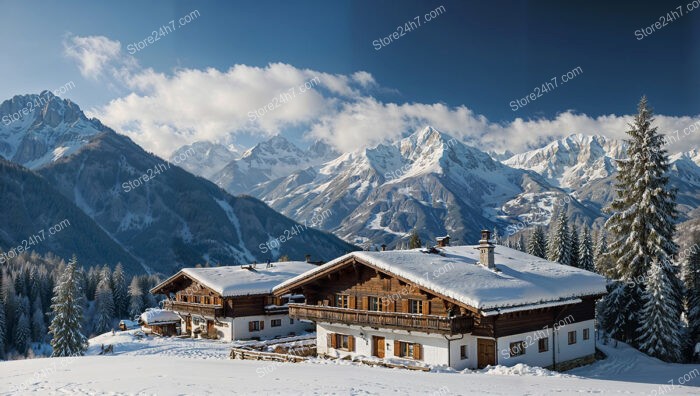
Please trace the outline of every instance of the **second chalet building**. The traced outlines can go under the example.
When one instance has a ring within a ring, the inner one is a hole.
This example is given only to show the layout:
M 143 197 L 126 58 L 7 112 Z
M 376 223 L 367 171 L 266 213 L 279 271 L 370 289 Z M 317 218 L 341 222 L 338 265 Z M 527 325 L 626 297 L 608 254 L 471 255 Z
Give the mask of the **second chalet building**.
M 596 299 L 606 293 L 606 279 L 594 273 L 541 259 L 513 249 L 492 245 L 489 231 L 483 231 L 478 246 L 449 246 L 449 238 L 440 239 L 437 248 L 374 252 L 353 252 L 284 282 L 273 289 L 275 295 L 305 295 L 305 303 L 289 303 L 290 317 L 317 323 L 317 354 L 340 357 L 368 356 L 424 364 L 451 366 L 456 369 L 479 368 L 497 364 L 511 366 L 519 363 L 561 369 L 593 359 L 595 351 L 594 319 Z
M 309 324 L 289 318 L 287 304 L 291 301 L 304 301 L 303 296 L 295 295 L 272 296 L 271 290 L 276 285 L 318 266 L 308 262 L 291 261 L 277 263 L 240 266 L 229 266 L 202 268 L 184 268 L 152 289 L 150 293 L 166 295 L 163 308 L 180 318 L 167 335 L 184 334 L 199 334 L 207 338 L 218 339 L 229 341 L 233 340 L 257 338 L 271 338 L 299 334 L 309 328 Z

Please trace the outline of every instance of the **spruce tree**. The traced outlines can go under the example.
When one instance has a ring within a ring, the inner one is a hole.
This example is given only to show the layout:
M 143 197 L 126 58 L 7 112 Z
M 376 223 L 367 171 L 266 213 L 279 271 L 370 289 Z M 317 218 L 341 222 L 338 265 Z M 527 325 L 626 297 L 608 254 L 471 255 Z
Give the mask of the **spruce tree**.
M 516 245 L 517 250 L 519 250 L 523 252 L 527 252 L 527 248 L 524 236 L 521 232 Z
M 667 260 L 663 261 L 656 259 L 652 263 L 646 279 L 646 288 L 643 294 L 643 306 L 641 314 L 641 326 L 639 340 L 640 350 L 650 355 L 669 362 L 676 362 L 680 361 L 682 349 L 682 325 L 680 320 L 682 311 L 682 297 L 679 292 L 677 272 L 677 267 Z
M 609 253 L 609 248 L 607 242 L 607 237 L 605 233 L 601 233 L 601 235 L 595 251 L 594 263 L 595 265 L 595 272 L 606 277 L 615 279 L 619 278 L 614 274 L 614 267 L 612 263 L 612 259 Z
M 663 338 L 653 332 L 663 330 L 653 326 L 674 321 L 680 321 L 680 317 L 669 317 L 662 320 L 657 315 L 678 315 L 677 310 L 670 309 L 664 313 L 649 307 L 652 301 L 663 297 L 678 298 L 682 295 L 682 290 L 666 290 L 667 286 L 676 289 L 680 286 L 676 270 L 670 271 L 670 260 L 677 252 L 678 248 L 673 239 L 677 214 L 675 203 L 675 191 L 668 188 L 668 177 L 669 163 L 662 136 L 652 124 L 654 119 L 652 110 L 648 107 L 647 100 L 644 96 L 638 105 L 638 112 L 628 131 L 627 158 L 617 160 L 618 170 L 615 189 L 617 196 L 606 210 L 612 213 L 605 226 L 611 233 L 610 252 L 615 261 L 614 275 L 634 286 L 624 289 L 629 292 L 624 298 L 629 301 L 626 310 L 614 313 L 629 319 L 630 323 L 625 330 L 623 340 L 635 346 L 644 345 L 644 350 L 659 354 L 667 347 Z M 681 305 L 679 301 L 664 303 L 670 308 Z M 646 325 L 642 337 L 638 339 L 638 331 L 642 324 Z M 648 275 L 653 276 L 655 280 L 647 279 L 648 285 L 640 281 Z M 668 329 L 669 334 L 675 338 L 674 329 Z
M 493 243 L 499 245 L 503 244 L 503 242 L 501 236 L 499 235 L 497 227 L 494 227 L 491 238 Z
M 95 302 L 96 306 L 96 315 L 94 331 L 98 334 L 101 334 L 112 330 L 112 324 L 115 312 L 115 307 L 113 293 L 107 279 L 103 279 L 99 284 L 97 289 Z
M 548 259 L 565 265 L 570 265 L 571 249 L 571 244 L 568 223 L 568 218 L 566 214 L 566 208 L 563 208 L 560 213 L 556 227 L 554 232 L 551 236 L 549 244 Z
M 139 280 L 137 276 L 134 276 L 128 289 L 130 301 L 129 310 L 129 314 L 131 318 L 134 318 L 141 314 L 144 310 L 144 305 L 143 294 Z
M 2 296 L 0 296 L 0 359 L 5 359 L 6 343 L 6 319 L 4 306 L 4 302 Z
M 411 235 L 410 237 L 409 244 L 409 249 L 414 249 L 423 247 L 422 246 L 422 242 L 416 230 L 414 230 Z
M 30 346 L 31 339 L 31 335 L 30 324 L 28 316 L 23 312 L 19 316 L 19 318 L 15 328 L 14 345 L 17 351 L 22 354 L 26 354 L 26 353 Z
M 36 342 L 44 342 L 46 335 L 47 330 L 45 324 L 43 309 L 40 296 L 37 295 L 34 305 L 34 312 L 31 319 L 32 340 Z
M 52 335 L 51 345 L 54 357 L 83 355 L 87 347 L 87 340 L 82 331 L 83 310 L 84 298 L 81 277 L 77 265 L 77 260 L 74 256 L 65 269 L 54 289 L 54 295 L 51 308 L 53 318 L 48 332 Z
M 127 314 L 128 306 L 129 305 L 126 281 L 122 265 L 119 263 L 116 267 L 112 277 L 113 283 L 113 292 L 115 311 L 115 317 L 121 317 Z
M 691 253 L 687 259 L 683 275 L 686 293 L 686 307 L 688 327 L 688 333 L 690 346 L 693 347 L 700 342 L 700 248 L 700 240 L 696 239 L 696 242 L 691 249 Z
M 527 252 L 532 255 L 542 258 L 546 258 L 546 236 L 544 230 L 541 226 L 537 226 L 534 231 L 531 235 L 528 244 L 528 248 Z
M 594 258 L 593 245 L 590 232 L 587 226 L 584 226 L 582 239 L 579 250 L 580 257 L 579 258 L 579 267 L 588 271 L 594 271 Z
M 571 226 L 570 243 L 570 254 L 569 265 L 575 267 L 580 268 L 580 251 L 579 253 L 580 246 L 580 242 L 579 238 L 578 231 L 575 226 Z

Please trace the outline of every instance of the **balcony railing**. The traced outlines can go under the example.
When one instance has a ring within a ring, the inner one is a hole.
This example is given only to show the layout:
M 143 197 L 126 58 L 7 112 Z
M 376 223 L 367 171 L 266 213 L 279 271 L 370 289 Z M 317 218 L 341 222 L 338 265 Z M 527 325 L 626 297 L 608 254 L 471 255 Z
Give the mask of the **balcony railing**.
M 165 300 L 163 304 L 164 309 L 176 311 L 182 313 L 186 313 L 212 317 L 224 317 L 224 311 L 223 307 L 216 305 L 210 305 L 177 301 Z
M 438 316 L 391 312 L 370 311 L 323 306 L 317 306 L 302 304 L 289 304 L 289 315 L 293 318 L 332 323 L 397 329 L 419 331 L 430 333 L 454 334 L 469 333 L 473 326 L 473 319 L 464 315 L 450 318 Z

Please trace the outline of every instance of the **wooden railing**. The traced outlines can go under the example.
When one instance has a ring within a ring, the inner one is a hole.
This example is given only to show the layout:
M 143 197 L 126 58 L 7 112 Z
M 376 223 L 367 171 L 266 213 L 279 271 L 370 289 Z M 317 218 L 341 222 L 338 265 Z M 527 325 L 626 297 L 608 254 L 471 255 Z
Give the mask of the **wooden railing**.
M 168 300 L 164 300 L 163 305 L 164 309 L 176 311 L 182 313 L 187 313 L 212 317 L 223 317 L 224 312 L 223 307 L 216 305 L 209 305 Z
M 457 334 L 470 332 L 473 326 L 473 319 L 464 315 L 450 318 L 441 316 L 413 314 L 392 312 L 381 312 L 323 306 L 317 306 L 302 304 L 289 304 L 289 314 L 292 318 L 343 324 L 397 329 L 448 334 Z

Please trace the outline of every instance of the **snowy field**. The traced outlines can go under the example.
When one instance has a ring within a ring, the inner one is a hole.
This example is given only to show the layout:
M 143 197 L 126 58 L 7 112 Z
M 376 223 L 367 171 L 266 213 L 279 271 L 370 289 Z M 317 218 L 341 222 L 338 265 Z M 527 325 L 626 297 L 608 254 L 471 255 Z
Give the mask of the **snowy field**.
M 562 374 L 520 365 L 512 368 L 497 367 L 488 370 L 456 372 L 419 372 L 397 369 L 375 368 L 344 361 L 340 362 L 315 359 L 307 363 L 286 363 L 228 360 L 231 343 L 213 341 L 147 337 L 140 340 L 129 332 L 103 335 L 92 339 L 88 357 L 49 359 L 36 359 L 0 363 L 0 395 L 24 394 L 97 395 L 219 395 L 230 394 L 253 395 L 481 395 L 541 395 L 545 394 L 568 395 L 594 394 L 645 395 L 700 395 L 700 365 L 665 364 L 623 345 L 616 349 L 606 346 L 601 347 L 610 356 L 606 360 Z M 114 344 L 115 356 L 98 356 L 101 344 Z M 295 342 L 303 344 L 309 342 L 302 339 Z

